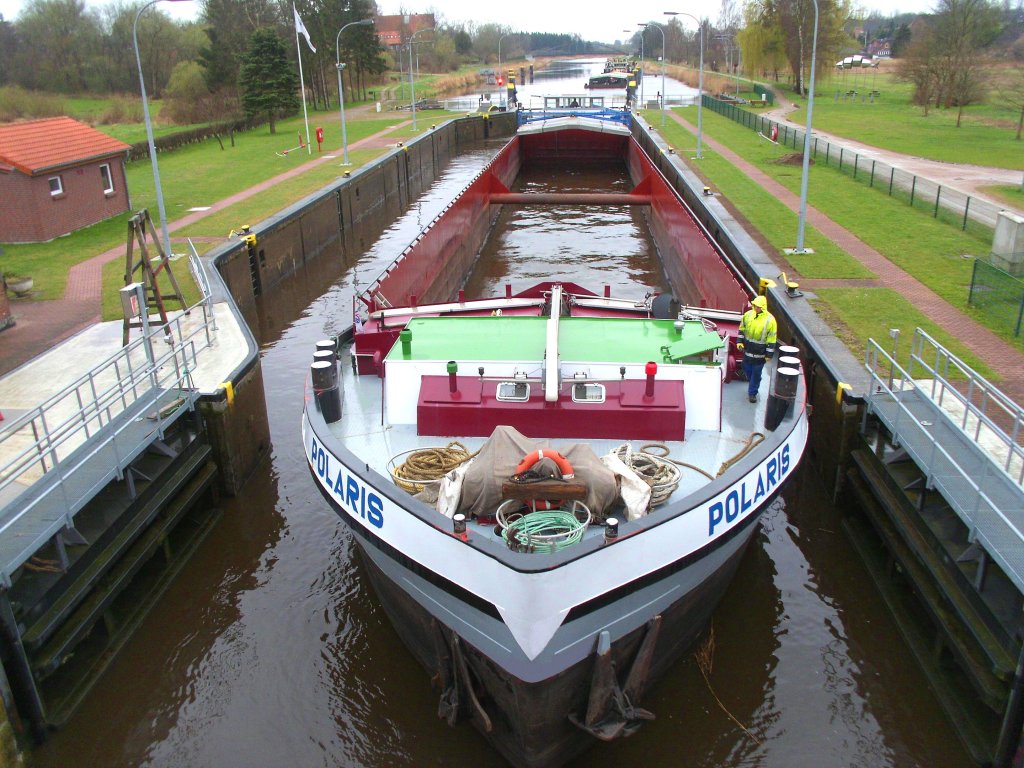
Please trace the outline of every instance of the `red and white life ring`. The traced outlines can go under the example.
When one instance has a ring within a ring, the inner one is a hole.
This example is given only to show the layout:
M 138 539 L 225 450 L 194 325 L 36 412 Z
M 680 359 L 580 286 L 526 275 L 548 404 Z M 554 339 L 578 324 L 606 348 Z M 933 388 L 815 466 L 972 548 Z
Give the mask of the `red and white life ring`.
M 572 466 L 568 460 L 558 452 L 551 449 L 539 449 L 528 453 L 515 469 L 515 474 L 518 475 L 530 469 L 538 462 L 542 459 L 547 458 L 554 461 L 560 472 L 563 480 L 574 479 L 574 471 Z
M 552 449 L 539 449 L 528 453 L 515 469 L 515 475 L 519 475 L 531 468 L 542 459 L 547 458 L 553 460 L 560 471 L 563 480 L 573 479 L 575 475 L 572 465 L 564 456 Z M 536 500 L 529 500 L 524 502 L 531 510 L 549 510 L 561 508 L 563 501 Z

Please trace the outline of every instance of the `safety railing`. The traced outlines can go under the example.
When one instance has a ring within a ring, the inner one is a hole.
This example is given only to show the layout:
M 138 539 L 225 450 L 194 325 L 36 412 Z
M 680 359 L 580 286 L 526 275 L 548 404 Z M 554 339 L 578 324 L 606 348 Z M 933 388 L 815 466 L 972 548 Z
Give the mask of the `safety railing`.
M 185 312 L 152 329 L 150 335 L 137 338 L 37 406 L 4 424 L 0 432 L 0 511 L 8 506 L 41 479 L 55 472 L 58 480 L 52 492 L 64 492 L 59 486 L 81 468 L 86 459 L 107 446 L 113 447 L 118 478 L 124 465 L 117 439 L 126 426 L 121 415 L 133 410 L 146 415 L 161 438 L 168 424 L 185 411 L 193 408 L 198 395 L 191 379 L 201 351 L 213 345 L 215 327 L 209 286 L 199 264 L 197 281 L 204 297 Z M 17 520 L 8 516 L 0 527 L 0 535 Z M 75 452 L 87 443 L 91 446 L 87 457 Z M 68 498 L 66 507 L 75 508 L 76 500 Z M 19 516 L 29 509 L 19 509 Z
M 919 367 L 933 378 L 919 381 L 873 340 L 869 339 L 864 360 L 872 381 L 867 398 L 868 410 L 883 420 L 900 446 L 905 449 L 927 478 L 928 486 L 939 492 L 968 528 L 970 540 L 979 542 L 1020 589 L 1024 590 L 1024 488 L 1021 484 L 1019 430 L 1020 411 L 997 390 L 920 330 L 915 338 L 910 368 Z M 1010 434 L 995 421 L 1009 420 Z M 955 385 L 950 379 L 959 377 Z
M 957 420 L 958 426 L 975 443 L 1018 485 L 1024 485 L 1024 410 L 983 377 L 951 353 L 919 327 L 913 337 L 909 374 L 912 379 L 925 379 L 919 383 L 931 399 L 945 412 Z

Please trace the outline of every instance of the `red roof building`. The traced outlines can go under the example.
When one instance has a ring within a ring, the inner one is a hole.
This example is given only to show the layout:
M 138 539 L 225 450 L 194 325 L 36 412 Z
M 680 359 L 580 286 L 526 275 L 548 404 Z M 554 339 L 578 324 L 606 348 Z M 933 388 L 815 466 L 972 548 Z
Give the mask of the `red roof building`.
M 409 14 L 407 15 L 398 15 L 376 16 L 375 21 L 375 27 L 379 41 L 388 48 L 393 49 L 407 42 L 412 34 L 421 29 L 430 29 L 435 27 L 435 19 L 433 14 Z
M 126 212 L 130 205 L 125 173 L 125 163 L 130 146 L 71 118 L 58 117 L 0 125 L 0 198 L 3 202 L 4 215 L 0 217 L 0 242 L 42 242 Z

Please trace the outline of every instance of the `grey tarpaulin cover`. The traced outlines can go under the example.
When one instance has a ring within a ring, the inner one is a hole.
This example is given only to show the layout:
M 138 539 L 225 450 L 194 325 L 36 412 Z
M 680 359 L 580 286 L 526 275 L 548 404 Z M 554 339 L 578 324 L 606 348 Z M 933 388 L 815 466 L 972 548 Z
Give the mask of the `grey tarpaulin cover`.
M 458 511 L 469 517 L 493 515 L 501 502 L 501 486 L 514 472 L 517 466 L 527 454 L 540 448 L 552 448 L 562 454 L 572 465 L 576 479 L 586 484 L 588 493 L 585 503 L 591 511 L 595 522 L 602 522 L 618 499 L 618 490 L 615 475 L 606 467 L 587 444 L 580 443 L 553 445 L 549 440 L 534 440 L 526 437 L 512 427 L 498 426 L 473 460 L 464 477 Z M 545 458 L 533 466 L 535 470 L 558 478 L 559 474 L 553 462 Z

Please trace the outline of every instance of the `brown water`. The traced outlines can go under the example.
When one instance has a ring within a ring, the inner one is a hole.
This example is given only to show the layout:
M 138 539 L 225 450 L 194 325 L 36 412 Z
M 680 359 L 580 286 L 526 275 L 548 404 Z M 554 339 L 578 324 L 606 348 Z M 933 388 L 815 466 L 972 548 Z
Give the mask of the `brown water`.
M 436 717 L 437 697 L 425 672 L 413 661 L 370 592 L 349 531 L 323 503 L 308 473 L 299 434 L 304 379 L 314 342 L 341 329 L 349 316 L 353 286 L 366 286 L 489 156 L 493 146 L 456 159 L 441 181 L 357 263 L 327 263 L 297 276 L 287 289 L 265 298 L 259 330 L 273 451 L 241 496 L 224 502 L 225 516 L 67 726 L 33 757 L 38 768 L 73 766 L 305 767 L 498 766 L 502 763 L 468 724 L 451 729 Z M 596 747 L 573 765 L 615 768 L 626 766 L 756 766 L 768 768 L 855 766 L 952 768 L 969 764 L 841 530 L 839 515 L 812 474 L 802 470 L 767 515 L 713 621 L 714 651 L 708 686 L 693 656 L 683 660 L 644 702 L 658 717 L 630 739 Z M 576 282 L 660 286 L 662 279 L 635 209 L 595 213 L 551 208 L 525 211 L 495 232 L 502 246 L 486 253 L 479 289 L 512 280 L 514 289 L 538 277 L 541 265 L 564 264 Z M 610 180 L 582 175 L 573 186 L 596 189 Z M 724 713 L 717 700 L 749 730 L 749 735 Z M 526 182 L 544 185 L 543 174 Z

